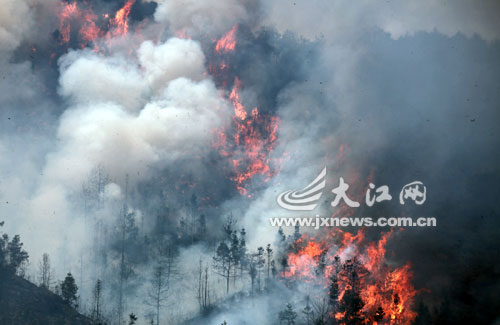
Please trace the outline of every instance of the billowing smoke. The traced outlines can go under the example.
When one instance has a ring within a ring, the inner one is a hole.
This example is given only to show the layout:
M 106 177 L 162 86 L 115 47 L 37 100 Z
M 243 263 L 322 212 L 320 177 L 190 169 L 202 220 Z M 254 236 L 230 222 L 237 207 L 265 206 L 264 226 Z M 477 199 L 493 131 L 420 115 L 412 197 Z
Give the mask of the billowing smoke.
M 51 255 L 58 278 L 70 271 L 80 276 L 82 311 L 90 308 L 92 287 L 98 277 L 104 281 L 110 302 L 106 307 L 110 318 L 121 312 L 115 306 L 118 289 L 129 307 L 145 319 L 155 313 L 144 301 L 155 260 L 148 245 L 161 237 L 175 247 L 178 273 L 168 304 L 176 311 L 164 315 L 165 321 L 177 324 L 189 320 L 195 324 L 277 323 L 277 313 L 287 302 L 303 305 L 305 296 L 324 293 L 324 288 L 311 288 L 302 283 L 297 291 L 280 282 L 271 293 L 261 295 L 248 305 L 249 284 L 243 277 L 233 284 L 235 292 L 227 300 L 224 279 L 210 271 L 211 301 L 219 305 L 201 315 L 196 288 L 206 267 L 212 268 L 214 251 L 224 235 L 223 226 L 235 218 L 234 231 L 245 227 L 249 252 L 273 244 L 278 264 L 277 228 L 269 226 L 269 217 L 292 216 L 276 204 L 276 196 L 285 190 L 302 188 L 327 166 L 327 188 L 315 213 L 326 217 L 338 213 L 331 205 L 331 189 L 338 185 L 339 177 L 344 177 L 358 197 L 370 182 L 391 187 L 393 201 L 371 209 L 361 208 L 353 213 L 374 216 L 435 216 L 439 223 L 437 229 L 407 229 L 388 240 L 387 261 L 393 266 L 412 265 L 415 286 L 429 307 L 444 311 L 443 300 L 455 301 L 451 314 L 473 316 L 485 305 L 498 305 L 494 295 L 499 279 L 487 257 L 494 258 L 498 226 L 496 201 L 499 176 L 498 135 L 499 44 L 498 2 L 482 0 L 481 5 L 465 1 L 412 1 L 404 4 L 385 2 L 228 0 L 224 1 L 0 1 L 0 220 L 5 220 L 7 232 L 20 233 L 33 262 L 28 273 L 36 281 L 36 264 L 44 252 Z M 122 218 L 133 224 L 126 254 L 133 270 L 125 289 L 117 285 L 113 275 L 120 266 L 120 241 Z M 403 185 L 415 180 L 422 180 L 428 187 L 428 200 L 423 207 L 402 207 L 395 198 Z M 380 240 L 381 230 L 366 230 L 367 239 Z M 493 308 L 478 320 L 493 321 Z M 312 229 L 301 229 L 312 236 L 323 234 Z
M 158 6 L 154 14 L 155 21 L 167 24 L 169 29 L 174 32 L 181 32 L 189 35 L 218 37 L 229 30 L 236 24 L 249 24 L 249 27 L 256 23 L 260 13 L 260 9 L 259 2 L 254 0 L 244 0 L 246 1 L 231 0 L 222 2 L 218 1 L 207 1 L 201 2 L 192 0 L 183 2 L 164 1 L 157 1 Z

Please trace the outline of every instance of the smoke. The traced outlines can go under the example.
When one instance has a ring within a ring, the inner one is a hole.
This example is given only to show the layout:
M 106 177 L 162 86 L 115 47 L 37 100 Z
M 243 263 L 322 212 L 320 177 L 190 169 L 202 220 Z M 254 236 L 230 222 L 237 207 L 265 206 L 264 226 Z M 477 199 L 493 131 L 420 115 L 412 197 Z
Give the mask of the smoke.
M 496 206 L 498 175 L 498 112 L 493 108 L 500 99 L 498 93 L 498 2 L 482 0 L 481 5 L 466 1 L 391 3 L 335 1 L 159 1 L 137 2 L 131 7 L 130 35 L 116 35 L 107 23 L 99 21 L 100 35 L 82 47 L 73 37 L 68 44 L 61 44 L 55 17 L 59 1 L 0 1 L 0 6 L 0 178 L 1 220 L 6 219 L 7 231 L 20 232 L 35 265 L 43 252 L 50 252 L 58 273 L 76 269 L 80 259 L 91 259 L 83 253 L 95 244 L 95 220 L 111 228 L 125 200 L 144 237 L 157 226 L 158 215 L 166 214 L 168 233 L 174 238 L 180 221 L 191 216 L 187 206 L 192 194 L 197 194 L 199 209 L 207 215 L 210 241 L 219 237 L 224 218 L 231 213 L 238 217 L 238 226 L 247 228 L 249 250 L 274 242 L 277 229 L 269 227 L 269 218 L 286 214 L 274 201 L 281 191 L 306 186 L 325 165 L 328 170 L 327 189 L 337 186 L 339 177 L 363 189 L 370 177 L 377 185 L 388 184 L 395 194 L 403 185 L 419 178 L 428 186 L 429 200 L 422 209 L 403 208 L 396 202 L 359 213 L 378 215 L 425 214 L 438 217 L 438 230 L 408 229 L 389 243 L 391 263 L 413 262 L 417 287 L 431 289 L 430 300 L 438 304 L 441 291 L 460 300 L 460 293 L 449 293 L 449 284 L 458 283 L 485 305 L 497 283 L 483 289 L 468 269 L 468 262 L 485 269 L 491 266 L 475 257 L 494 247 L 497 235 Z M 249 111 L 256 106 L 260 114 L 279 117 L 278 141 L 270 157 L 279 172 L 267 178 L 259 174 L 245 183 L 249 195 L 239 194 L 230 165 L 213 145 L 218 129 L 236 133 L 231 103 L 227 98 L 235 76 L 242 80 L 241 99 Z M 273 324 L 282 299 L 271 295 L 258 300 L 253 307 L 244 306 L 247 301 L 231 301 L 210 316 L 209 323 L 241 323 L 252 319 L 256 309 L 264 310 L 257 322 Z M 205 242 L 180 249 L 179 268 L 196 278 L 199 256 L 210 265 L 214 242 Z M 106 178 L 92 222 L 83 207 L 82 188 L 101 167 Z M 215 54 L 213 42 L 237 25 L 235 53 Z M 191 317 L 198 309 L 195 298 L 186 293 L 174 322 Z M 100 20 L 124 3 L 95 1 L 91 7 Z M 326 216 L 336 212 L 330 205 L 331 194 L 326 192 L 316 213 Z M 138 282 L 147 283 L 149 262 L 137 262 Z M 215 276 L 212 280 L 214 300 L 224 296 L 224 286 Z M 306 289 L 296 293 L 279 288 L 290 301 L 301 302 Z M 226 78 L 213 71 L 224 62 Z M 112 240 L 104 241 L 99 248 L 112 246 Z M 176 283 L 175 291 L 192 284 Z M 379 231 L 369 231 L 368 236 L 377 238 Z M 109 265 L 116 265 L 115 256 L 109 256 Z M 486 272 L 488 281 L 496 276 Z M 236 312 L 227 313 L 229 304 Z M 88 294 L 91 283 L 84 286 Z M 144 293 L 144 284 L 137 291 Z
M 259 5 L 258 1 L 252 0 L 246 0 L 242 1 L 236 0 L 231 0 L 222 2 L 218 1 L 205 1 L 201 2 L 193 0 L 178 2 L 160 0 L 154 15 L 155 20 L 162 23 L 167 23 L 169 28 L 174 32 L 183 32 L 189 35 L 207 35 L 212 37 L 216 37 L 228 31 L 234 25 L 239 23 L 252 26 L 259 14 Z
M 52 219 L 55 214 L 60 220 L 55 224 L 63 230 L 75 221 L 74 214 L 79 212 L 71 209 L 68 199 L 77 193 L 93 170 L 101 165 L 115 182 L 123 187 L 126 175 L 130 175 L 131 185 L 148 180 L 154 176 L 154 172 L 170 166 L 186 155 L 206 156 L 209 152 L 212 130 L 224 124 L 227 117 L 227 104 L 219 95 L 212 81 L 203 76 L 203 55 L 198 44 L 190 40 L 170 39 L 164 44 L 156 45 L 148 41 L 139 46 L 137 61 L 119 55 L 102 57 L 89 51 L 71 52 L 60 59 L 60 93 L 72 104 L 61 115 L 57 132 L 58 146 L 47 157 L 38 191 L 32 201 L 33 215 L 38 213 Z M 43 218 L 38 230 L 41 240 L 54 231 L 54 221 L 48 223 Z M 181 62 L 174 60 L 182 56 L 190 58 Z M 39 243 L 38 250 L 47 249 Z M 124 190 L 110 188 L 116 193 Z M 74 228 L 83 228 L 79 223 Z M 29 238 L 26 245 L 31 246 Z
M 436 31 L 451 38 L 458 33 L 471 37 L 476 34 L 485 40 L 490 41 L 497 40 L 499 36 L 499 28 L 496 14 L 499 8 L 496 0 L 485 0 L 478 3 L 466 1 L 413 1 L 402 3 L 388 1 L 383 3 L 371 1 L 365 1 L 354 3 L 347 1 L 317 1 L 313 2 L 301 1 L 290 2 L 284 1 L 274 1 L 264 2 L 264 20 L 266 24 L 273 25 L 281 31 L 289 30 L 309 38 L 314 38 L 322 36 L 329 40 L 342 41 L 348 41 L 376 28 L 388 33 L 395 39 L 421 32 L 432 32 Z M 313 20 L 314 24 L 309 23 Z
M 440 293 L 459 304 L 451 313 L 459 314 L 463 310 L 480 310 L 470 304 L 469 296 L 464 296 L 464 290 L 483 303 L 491 302 L 497 284 L 490 273 L 491 286 L 481 287 L 479 277 L 471 274 L 469 261 L 483 270 L 488 268 L 487 263 L 474 257 L 489 249 L 499 234 L 491 234 L 497 210 L 493 199 L 498 172 L 498 157 L 492 148 L 498 145 L 499 135 L 495 126 L 499 117 L 490 104 L 499 101 L 496 58 L 498 51 L 498 29 L 491 13 L 499 11 L 494 2 L 484 3 L 488 10 L 463 2 L 434 5 L 423 2 L 406 5 L 369 3 L 363 6 L 352 3 L 309 3 L 298 1 L 294 3 L 268 2 L 265 22 L 283 31 L 291 31 L 310 39 L 320 38 L 321 50 L 317 60 L 304 56 L 309 68 L 302 81 L 283 88 L 278 96 L 277 111 L 281 119 L 280 139 L 285 139 L 277 150 L 290 154 L 291 158 L 283 163 L 276 183 L 271 184 L 246 211 L 245 218 L 249 229 L 259 229 L 252 244 L 261 243 L 272 236 L 268 218 L 283 215 L 273 202 L 277 194 L 289 189 L 300 189 L 311 181 L 325 165 L 329 168 L 327 185 L 330 189 L 338 185 L 338 177 L 344 177 L 352 185 L 367 186 L 370 172 L 375 174 L 374 184 L 389 184 L 394 198 L 405 183 L 418 179 L 427 184 L 430 198 L 423 209 L 402 208 L 397 202 L 373 209 L 360 209 L 355 215 L 384 216 L 392 215 L 433 216 L 438 218 L 438 229 L 408 229 L 388 244 L 392 262 L 401 264 L 410 260 L 415 270 L 417 287 L 429 289 L 432 293 L 421 297 L 437 307 Z M 315 212 L 327 217 L 335 212 L 330 206 L 331 193 Z M 460 286 L 459 290 L 449 289 L 453 285 Z M 380 231 L 371 229 L 372 237 Z M 494 315 L 483 315 L 485 321 Z
M 147 100 L 145 92 L 146 86 L 140 73 L 136 65 L 123 57 L 117 57 L 105 58 L 99 57 L 91 52 L 86 53 L 72 52 L 60 59 L 61 72 L 59 93 L 68 99 L 76 105 L 89 105 L 101 103 L 115 103 L 121 106 L 127 111 L 132 112 L 136 112 L 141 109 Z

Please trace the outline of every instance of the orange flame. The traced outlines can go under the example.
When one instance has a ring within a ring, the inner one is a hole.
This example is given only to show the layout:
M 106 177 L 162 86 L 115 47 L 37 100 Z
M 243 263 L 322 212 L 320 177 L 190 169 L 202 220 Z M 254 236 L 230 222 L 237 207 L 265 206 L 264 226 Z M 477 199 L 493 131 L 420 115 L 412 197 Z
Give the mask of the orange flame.
M 220 39 L 216 42 L 216 44 L 215 48 L 216 52 L 229 52 L 234 51 L 236 44 L 236 39 L 237 25 L 234 25 L 232 29 L 228 32 Z
M 77 6 L 76 2 L 71 3 L 62 3 L 62 6 L 59 18 L 60 19 L 59 30 L 61 34 L 63 43 L 69 43 L 70 39 L 71 28 L 70 19 L 81 15 L 81 12 Z
M 129 30 L 128 17 L 135 0 L 128 0 L 123 7 L 116 12 L 112 19 L 109 14 L 103 14 L 101 18 L 92 11 L 94 10 L 84 3 L 80 8 L 77 2 L 61 2 L 61 6 L 59 14 L 59 31 L 61 35 L 61 44 L 68 44 L 72 35 L 72 28 L 75 28 L 75 34 L 77 34 L 80 47 L 86 47 L 89 43 L 94 42 L 97 38 L 104 37 L 108 40 L 113 37 L 126 35 Z M 101 29 L 98 25 L 111 27 L 110 30 Z M 95 43 L 94 50 L 98 50 Z M 108 23 L 102 23 L 102 20 Z
M 238 91 L 241 87 L 241 81 L 236 77 L 235 79 L 234 86 L 229 96 L 230 99 L 233 104 L 234 108 L 236 118 L 237 117 L 241 120 L 245 120 L 247 116 L 247 113 L 244 106 L 242 105 Z
M 243 103 L 240 94 L 242 83 L 239 78 L 235 76 L 233 86 L 228 96 L 233 106 L 234 112 L 231 129 L 221 129 L 212 131 L 217 135 L 212 145 L 218 149 L 221 155 L 228 158 L 230 164 L 235 174 L 230 179 L 236 183 L 236 188 L 242 195 L 247 194 L 247 181 L 257 175 L 261 175 L 265 177 L 264 181 L 269 181 L 278 171 L 271 165 L 280 159 L 272 159 L 271 156 L 277 144 L 277 135 L 280 119 L 275 116 L 260 113 L 256 106 L 249 113 Z M 235 51 L 237 24 L 232 29 L 216 42 L 215 47 L 216 53 L 225 53 Z M 215 76 L 220 76 L 230 71 L 227 61 L 223 60 L 220 64 L 214 65 L 209 64 L 209 72 Z
M 319 258 L 323 251 L 323 249 L 319 243 L 315 241 L 311 240 L 307 242 L 306 246 L 301 249 L 296 253 L 291 252 L 288 256 L 288 260 L 289 268 L 280 274 L 284 277 L 289 278 L 291 277 L 299 278 L 305 281 L 312 281 L 315 277 L 315 269 L 318 265 L 319 261 Z M 300 247 L 304 240 L 307 240 L 307 237 L 302 236 L 295 244 Z
M 365 317 L 365 323 L 375 324 L 374 316 L 381 307 L 384 313 L 382 324 L 411 324 L 417 315 L 412 309 L 414 298 L 417 293 L 411 282 L 413 276 L 409 264 L 391 269 L 385 262 L 386 244 L 393 232 L 384 233 L 376 243 L 365 243 L 365 237 L 361 229 L 356 235 L 336 229 L 327 240 L 319 241 L 303 235 L 293 246 L 303 247 L 296 252 L 289 252 L 288 257 L 288 268 L 280 275 L 286 279 L 308 282 L 314 282 L 326 288 L 331 281 L 332 275 L 337 278 L 339 289 L 338 300 L 339 304 L 348 290 L 352 289 L 342 272 L 334 262 L 336 255 L 339 263 L 349 264 L 358 257 L 362 270 L 359 279 L 359 294 L 363 302 L 362 312 Z M 338 311 L 331 315 L 340 325 L 346 314 Z
M 128 0 L 123 7 L 116 12 L 114 19 L 112 19 L 111 24 L 115 26 L 115 31 L 114 29 L 113 35 L 117 36 L 120 35 L 125 35 L 127 34 L 129 29 L 128 22 L 128 17 L 130 13 L 131 9 L 134 4 L 136 0 Z
M 240 159 L 233 159 L 233 167 L 236 172 L 236 176 L 231 179 L 237 183 L 237 188 L 241 194 L 246 194 L 247 190 L 245 188 L 244 183 L 256 175 L 265 175 L 265 182 L 277 173 L 271 167 L 271 154 L 277 143 L 277 132 L 280 120 L 276 117 L 266 117 L 260 116 L 257 108 L 253 108 L 250 118 L 243 121 L 239 119 L 243 116 L 234 119 L 236 130 L 234 137 L 235 144 L 244 150 L 239 154 Z
M 101 33 L 101 31 L 97 26 L 95 22 L 97 20 L 97 16 L 94 13 L 90 12 L 86 12 L 84 15 L 84 23 L 82 27 L 79 32 L 80 35 L 82 39 L 88 42 L 91 42 L 95 40 Z

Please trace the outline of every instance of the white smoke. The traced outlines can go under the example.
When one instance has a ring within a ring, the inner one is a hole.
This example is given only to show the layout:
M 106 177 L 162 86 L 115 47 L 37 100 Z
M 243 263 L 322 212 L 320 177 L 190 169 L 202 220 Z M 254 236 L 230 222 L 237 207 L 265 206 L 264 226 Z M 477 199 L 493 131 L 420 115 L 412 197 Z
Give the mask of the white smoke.
M 111 175 L 111 182 L 105 185 L 103 200 L 121 200 L 124 196 L 123 183 L 126 175 L 130 175 L 131 184 L 153 178 L 156 170 L 172 166 L 187 155 L 205 157 L 210 151 L 211 131 L 224 125 L 231 110 L 205 69 L 205 57 L 198 41 L 172 38 L 160 43 L 146 41 L 130 51 L 113 51 L 106 55 L 84 50 L 72 51 L 60 59 L 59 95 L 65 100 L 65 111 L 57 120 L 55 139 L 49 141 L 39 135 L 35 141 L 21 132 L 0 138 L 0 195 L 3 214 L 9 218 L 6 226 L 16 225 L 35 264 L 43 252 L 56 256 L 54 261 L 69 270 L 91 238 L 69 197 L 79 190 L 91 171 L 101 165 Z M 337 148 L 342 142 L 335 132 L 335 124 L 356 113 L 358 60 L 365 55 L 362 44 L 356 42 L 366 31 L 383 30 L 395 39 L 423 31 L 441 33 L 450 37 L 460 32 L 468 36 L 478 35 L 488 41 L 499 39 L 498 1 L 415 1 L 403 3 L 366 1 L 261 1 L 177 1 L 159 0 L 155 16 L 156 23 L 167 26 L 171 34 L 184 31 L 188 36 L 218 37 L 238 22 L 259 28 L 255 21 L 261 14 L 265 18 L 259 26 L 276 28 L 283 33 L 288 30 L 310 39 L 324 36 L 327 41 L 319 60 L 311 69 L 308 83 L 296 83 L 282 90 L 277 102 L 280 119 L 280 147 L 275 151 L 295 153 L 300 158 L 284 162 L 279 186 L 271 180 L 268 188 L 255 195 L 256 201 L 241 213 L 244 217 L 240 224 L 249 230 L 248 248 L 273 242 L 276 229 L 269 227 L 269 217 L 279 216 L 283 212 L 274 202 L 280 190 L 304 187 L 325 164 L 324 148 Z M 12 98 L 25 98 L 42 112 L 49 104 L 40 101 L 42 84 L 33 73 L 30 63 L 10 63 L 7 59 L 18 46 L 33 36 L 38 7 L 51 5 L 59 1 L 24 1 L 0 0 L 0 66 L 7 79 L 0 79 L 0 103 L 9 105 Z M 243 316 L 236 313 L 228 316 L 229 323 L 251 319 L 252 310 Z M 377 140 L 377 130 L 373 127 L 368 135 L 355 129 L 359 136 Z M 317 89 L 325 90 L 325 104 L 317 101 Z M 325 114 L 325 106 L 334 107 L 339 114 Z M 239 202 L 227 202 L 228 208 L 237 211 Z M 185 261 L 195 253 L 188 251 L 180 257 Z M 67 256 L 67 261 L 61 262 L 61 256 Z M 320 79 L 330 74 L 331 80 Z M 353 126 L 344 122 L 343 128 Z M 336 163 L 328 157 L 327 162 Z
M 227 103 L 222 99 L 214 85 L 204 72 L 204 57 L 198 43 L 190 40 L 172 39 L 163 44 L 156 45 L 149 41 L 144 42 L 138 50 L 138 62 L 118 56 L 105 57 L 85 51 L 73 52 L 61 59 L 60 93 L 69 97 L 73 105 L 62 115 L 58 135 L 62 145 L 58 150 L 49 156 L 46 168 L 47 180 L 69 184 L 79 184 L 92 168 L 101 164 L 116 178 L 129 174 L 140 180 L 149 177 L 148 170 L 152 167 L 163 167 L 186 153 L 206 152 L 211 140 L 211 130 L 224 124 Z M 72 166 L 68 172 L 63 171 L 66 164 Z
M 43 21 L 43 25 L 40 21 L 42 20 L 41 13 L 48 8 L 54 9 L 59 0 L 0 0 L 0 55 L 8 54 L 19 46 L 24 40 L 29 39 L 31 40 L 38 36 L 40 30 L 46 31 L 45 26 L 47 22 Z M 47 23 L 51 24 L 52 22 Z
M 93 169 L 102 166 L 114 182 L 106 184 L 103 200 L 114 200 L 123 198 L 123 186 L 126 175 L 130 176 L 131 185 L 152 178 L 154 171 L 166 167 L 187 156 L 203 156 L 209 152 L 213 129 L 219 128 L 226 123 L 227 115 L 231 110 L 204 69 L 205 58 L 198 43 L 191 40 L 171 39 L 162 44 L 155 44 L 147 40 L 138 48 L 136 58 L 117 53 L 106 56 L 85 50 L 72 51 L 60 59 L 60 93 L 70 105 L 61 116 L 59 122 L 56 147 L 47 156 L 40 180 L 32 196 L 27 198 L 25 214 L 32 217 L 28 222 L 38 230 L 36 236 L 24 236 L 26 247 L 35 258 L 46 251 L 58 257 L 58 250 L 64 245 L 66 257 L 63 267 L 69 268 L 75 263 L 80 251 L 91 239 L 82 220 L 78 215 L 82 213 L 72 204 L 71 197 L 77 196 Z M 75 240 L 68 243 L 51 234 L 55 232 L 61 234 L 70 233 Z
M 155 45 L 152 41 L 147 41 L 142 44 L 138 51 L 140 65 L 145 69 L 145 77 L 151 88 L 156 91 L 163 88 L 170 81 L 182 77 L 197 81 L 206 78 L 205 63 L 205 57 L 198 43 L 191 40 L 173 38 L 160 45 Z
M 162 23 L 167 23 L 171 31 L 176 32 L 184 32 L 188 35 L 205 35 L 218 36 L 232 28 L 234 24 L 247 22 L 259 14 L 258 9 L 258 1 L 254 0 L 239 0 L 217 1 L 218 0 L 202 1 L 190 0 L 181 2 L 177 1 L 157 0 L 158 7 L 155 13 L 155 20 Z
M 0 3 L 0 52 L 10 51 L 18 47 L 23 38 L 29 33 L 33 25 L 32 14 L 29 7 L 28 1 L 2 0 Z

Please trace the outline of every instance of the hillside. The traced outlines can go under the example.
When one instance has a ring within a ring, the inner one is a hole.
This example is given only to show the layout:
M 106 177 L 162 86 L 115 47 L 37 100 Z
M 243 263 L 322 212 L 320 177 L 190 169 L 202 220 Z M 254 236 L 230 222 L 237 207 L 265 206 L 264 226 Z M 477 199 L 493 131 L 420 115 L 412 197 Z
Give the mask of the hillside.
M 32 325 L 50 325 L 69 324 L 73 325 L 86 324 L 91 324 L 90 320 L 65 303 L 61 298 L 48 290 L 37 286 L 22 278 L 15 276 L 0 275 L 0 324 L 5 325 L 17 325 L 21 324 Z

